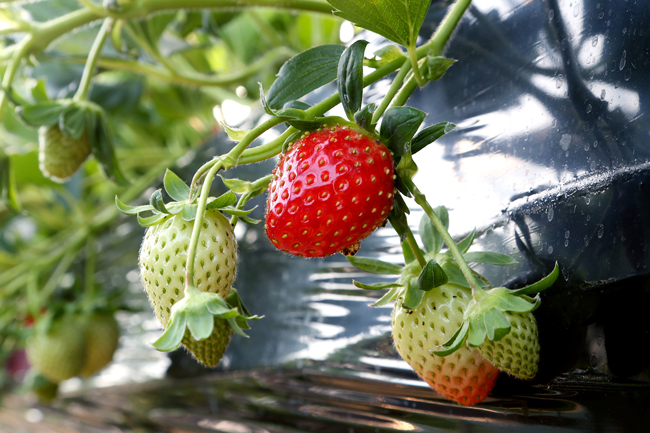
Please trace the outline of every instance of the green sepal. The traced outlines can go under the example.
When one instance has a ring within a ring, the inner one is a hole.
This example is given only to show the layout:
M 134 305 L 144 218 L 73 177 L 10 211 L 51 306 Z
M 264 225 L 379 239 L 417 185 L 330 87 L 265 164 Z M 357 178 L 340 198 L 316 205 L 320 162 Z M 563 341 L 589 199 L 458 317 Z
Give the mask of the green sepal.
M 476 229 L 473 229 L 471 233 L 465 238 L 459 242 L 457 244 L 458 249 L 464 254 L 468 251 L 474 241 L 474 240 L 476 236 Z
M 558 263 L 556 261 L 554 268 L 551 273 L 539 281 L 535 283 L 516 290 L 511 291 L 512 294 L 517 295 L 530 295 L 538 293 L 552 286 L 557 279 L 560 271 Z
M 301 138 L 304 133 L 304 131 L 300 130 L 298 130 L 291 134 L 290 134 L 284 142 L 282 148 L 282 153 L 286 153 L 290 145 Z
M 252 212 L 257 206 L 253 208 L 248 210 L 240 209 L 235 208 L 231 206 L 227 206 L 227 207 L 220 208 L 220 210 L 231 215 L 237 216 L 241 218 L 246 216 Z
M 172 351 L 178 348 L 182 340 L 185 333 L 187 322 L 187 314 L 181 313 L 171 317 L 166 330 L 163 333 L 156 341 L 152 343 L 153 347 L 160 351 Z
M 419 234 L 425 249 L 429 253 L 439 253 L 444 244 L 444 240 L 426 213 L 424 213 L 419 224 Z M 443 224 L 447 229 L 449 226 L 449 214 L 445 206 L 439 206 L 433 210 L 443 223 Z
M 355 280 L 353 280 L 353 285 L 359 288 L 366 290 L 377 290 L 388 289 L 398 287 L 403 287 L 399 284 L 395 283 L 378 283 L 371 285 L 367 285 L 359 282 Z
M 219 175 L 226 186 L 232 191 L 239 194 L 246 194 L 250 198 L 257 196 L 267 190 L 269 184 L 272 179 L 272 175 L 270 174 L 252 182 L 242 180 L 234 178 L 225 178 Z
M 403 106 L 398 107 L 391 107 L 384 113 L 380 129 L 380 133 L 381 141 L 397 156 L 403 155 L 406 151 L 409 143 L 426 117 L 426 113 L 411 107 Z
M 409 240 L 402 240 L 401 244 L 403 255 L 405 259 L 405 263 L 407 264 L 411 263 L 416 260 L 416 257 L 408 241 Z
M 141 217 L 139 213 L 137 216 L 138 222 L 142 227 L 149 227 L 154 225 L 161 221 L 163 219 L 167 217 L 168 215 L 160 213 L 155 213 L 155 214 L 149 217 Z
M 259 84 L 260 101 L 266 113 L 272 116 L 276 116 L 274 111 L 270 106 L 265 95 L 263 84 L 260 81 Z
M 119 211 L 124 214 L 129 215 L 135 215 L 139 213 L 144 212 L 150 211 L 154 209 L 154 207 L 150 205 L 135 206 L 130 206 L 125 204 L 120 201 L 116 194 L 115 199 L 116 205 Z
M 342 105 L 347 116 L 351 121 L 355 121 L 355 113 L 361 108 L 363 91 L 363 69 L 364 53 L 368 42 L 364 40 L 358 40 L 344 50 L 340 57 L 337 70 L 337 86 Z
M 469 328 L 469 322 L 465 321 L 462 324 L 453 336 L 446 342 L 442 345 L 443 349 L 441 350 L 432 350 L 429 352 L 433 355 L 443 357 L 447 356 L 451 354 L 459 349 L 464 346 L 468 334 Z
M 156 210 L 161 213 L 168 214 L 172 214 L 167 209 L 164 203 L 161 189 L 157 189 L 159 190 L 154 191 L 150 198 L 150 205 Z
M 185 201 L 189 199 L 190 189 L 188 185 L 177 175 L 171 170 L 167 169 L 164 176 L 163 183 L 166 192 L 172 199 L 180 202 Z
M 241 141 L 250 131 L 248 130 L 243 130 L 231 127 L 222 122 L 220 122 L 221 127 L 222 127 L 230 139 L 237 142 Z
M 180 213 L 181 218 L 185 221 L 190 222 L 195 220 L 198 209 L 198 205 L 197 204 L 193 204 L 191 205 L 187 205 L 183 206 L 183 208 Z
M 332 81 L 336 78 L 339 60 L 345 48 L 340 45 L 320 45 L 302 52 L 293 57 L 283 64 L 279 71 L 276 79 L 270 88 L 267 97 L 267 104 L 270 109 L 280 109 L 287 101 L 296 100 Z
M 370 305 L 373 307 L 380 307 L 386 305 L 391 302 L 395 300 L 400 294 L 404 288 L 403 286 L 394 287 L 378 300 Z
M 388 219 L 392 227 L 396 231 L 400 238 L 400 242 L 404 243 L 406 240 L 410 229 L 409 228 L 406 213 L 402 207 L 407 207 L 399 193 L 394 196 L 393 209 L 389 213 Z
M 483 315 L 483 320 L 485 321 L 487 336 L 491 341 L 498 341 L 510 332 L 511 326 L 509 321 L 503 312 L 495 308 L 486 311 Z
M 470 286 L 467 280 L 457 264 L 453 260 L 451 257 L 447 260 L 441 261 L 440 265 L 445 272 L 448 278 L 449 283 L 458 285 L 463 287 L 470 288 Z M 477 282 L 480 287 L 484 288 L 489 286 L 489 284 L 481 278 L 477 278 Z M 476 277 L 480 277 L 475 271 L 474 274 Z
M 234 192 L 229 191 L 207 203 L 206 209 L 224 209 L 231 206 L 237 202 L 237 197 Z
M 403 181 L 403 183 L 407 190 L 412 193 L 408 187 L 406 186 L 412 183 L 412 180 L 418 170 L 418 168 L 413 159 L 411 153 L 409 149 L 406 149 L 399 159 L 396 169 L 397 177 Z
M 417 280 L 417 285 L 421 291 L 427 291 L 440 286 L 448 282 L 448 278 L 445 272 L 439 264 L 434 260 L 430 260 L 422 270 Z
M 506 293 L 496 301 L 495 305 L 498 310 L 519 313 L 523 313 L 531 311 L 537 308 L 537 307 L 541 301 L 539 297 L 531 298 L 518 296 L 508 292 Z
M 419 288 L 419 285 L 417 279 L 413 278 L 408 281 L 406 292 L 404 296 L 404 300 L 402 306 L 403 308 L 411 310 L 417 308 L 420 304 L 423 298 L 425 292 Z
M 393 61 L 397 59 L 404 59 L 406 58 L 403 53 L 398 46 L 394 45 L 386 45 L 377 50 L 373 53 L 376 67 L 380 67 Z
M 40 103 L 50 101 L 49 97 L 46 90 L 46 83 L 44 78 L 41 78 L 36 81 L 36 83 L 31 87 L 30 92 L 35 102 Z
M 487 336 L 486 324 L 482 317 L 479 319 L 471 318 L 467 323 L 469 323 L 468 344 L 472 347 L 477 347 L 481 346 L 484 342 Z
M 363 129 L 374 134 L 375 134 L 375 126 L 372 122 L 373 115 L 376 109 L 376 103 L 371 103 L 364 106 L 361 110 L 357 111 L 354 115 L 354 121 Z
M 427 55 L 424 65 L 422 69 L 423 74 L 424 78 L 430 81 L 434 81 L 438 80 L 443 77 L 446 72 L 457 60 L 447 58 L 440 56 L 435 56 Z
M 375 274 L 386 275 L 399 275 L 404 267 L 397 265 L 366 257 L 346 256 L 347 260 L 354 266 L 364 271 Z
M 260 223 L 261 221 L 260 219 L 256 219 L 249 217 L 245 215 L 238 215 L 239 220 L 249 225 L 255 225 Z
M 46 101 L 34 104 L 24 105 L 16 107 L 16 114 L 23 122 L 32 127 L 49 126 L 58 123 L 61 114 L 68 108 L 71 102 L 68 98 L 63 100 Z
M 444 135 L 456 129 L 456 125 L 450 122 L 442 122 L 430 126 L 419 131 L 411 141 L 411 148 L 412 154 L 415 154 Z
M 502 266 L 511 265 L 518 263 L 515 259 L 505 254 L 494 252 L 471 252 L 462 254 L 467 262 L 480 263 Z
M 87 112 L 85 107 L 75 105 L 71 105 L 70 107 L 62 112 L 59 117 L 59 130 L 75 139 L 79 139 L 86 131 L 86 126 Z

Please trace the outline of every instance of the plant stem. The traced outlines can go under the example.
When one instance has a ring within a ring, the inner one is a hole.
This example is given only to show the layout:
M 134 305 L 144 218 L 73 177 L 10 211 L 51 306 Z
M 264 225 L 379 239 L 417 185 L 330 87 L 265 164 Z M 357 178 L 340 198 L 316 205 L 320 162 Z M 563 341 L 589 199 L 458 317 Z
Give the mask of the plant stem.
M 185 273 L 186 274 L 185 291 L 185 295 L 189 296 L 192 291 L 198 290 L 194 285 L 194 266 L 200 233 L 205 213 L 205 209 L 209 195 L 212 182 L 216 174 L 223 166 L 222 160 L 218 158 L 207 173 L 203 183 L 197 206 L 197 211 L 193 227 L 188 251 L 188 255 Z
M 397 75 L 396 75 L 387 92 L 380 104 L 373 114 L 372 124 L 376 124 L 387 108 L 394 97 L 397 93 L 399 89 L 407 75 L 410 71 L 412 67 L 412 61 L 406 60 Z
M 426 259 L 423 254 L 410 228 L 408 228 L 407 235 L 406 239 L 408 243 L 418 262 L 423 269 L 426 264 Z
M 97 244 L 95 236 L 94 237 L 91 233 L 86 240 L 84 278 L 84 295 L 83 302 L 86 308 L 90 307 L 96 298 L 97 296 L 95 281 L 96 259 L 96 252 Z
M 421 87 L 424 87 L 425 83 L 421 75 L 418 64 L 418 56 L 416 50 L 415 44 L 411 44 L 407 49 L 414 75 L 418 85 Z
M 407 101 L 415 90 L 417 89 L 418 85 L 415 78 L 412 77 L 404 84 L 398 93 L 395 97 L 392 102 L 391 107 L 403 106 Z
M 76 101 L 86 100 L 87 98 L 97 61 L 101 52 L 102 48 L 113 22 L 113 18 L 108 18 L 104 20 L 90 50 L 80 82 L 79 87 L 73 98 Z
M 429 42 L 421 47 L 417 50 L 418 58 L 427 53 L 427 52 L 433 56 L 438 56 L 442 55 L 443 51 L 453 32 L 456 28 L 466 9 L 470 6 L 471 0 L 458 0 L 452 7 L 436 29 Z M 426 50 L 421 49 L 426 46 Z
M 29 51 L 32 45 L 33 37 L 28 35 L 19 43 L 17 49 L 14 51 L 10 61 L 5 70 L 1 85 L 2 89 L 0 89 L 0 118 L 2 118 L 4 110 L 7 104 L 7 98 L 3 89 L 9 89 L 12 84 L 18 69 L 22 60 Z
M 413 194 L 415 202 L 423 209 L 438 231 L 447 245 L 460 268 L 470 287 L 474 296 L 478 293 L 482 291 L 477 282 L 472 271 L 465 260 L 457 245 L 440 219 L 427 201 L 425 196 L 417 187 L 412 180 L 407 180 L 408 186 Z

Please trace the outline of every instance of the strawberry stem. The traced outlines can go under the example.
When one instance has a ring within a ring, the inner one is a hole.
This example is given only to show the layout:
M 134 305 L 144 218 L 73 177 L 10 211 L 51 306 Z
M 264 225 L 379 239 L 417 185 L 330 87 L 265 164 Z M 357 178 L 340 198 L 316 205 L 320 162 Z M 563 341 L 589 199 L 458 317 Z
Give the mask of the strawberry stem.
M 78 89 L 73 98 L 73 100 L 78 101 L 87 99 L 93 74 L 102 48 L 113 22 L 113 18 L 106 18 L 103 23 L 94 41 L 89 53 Z

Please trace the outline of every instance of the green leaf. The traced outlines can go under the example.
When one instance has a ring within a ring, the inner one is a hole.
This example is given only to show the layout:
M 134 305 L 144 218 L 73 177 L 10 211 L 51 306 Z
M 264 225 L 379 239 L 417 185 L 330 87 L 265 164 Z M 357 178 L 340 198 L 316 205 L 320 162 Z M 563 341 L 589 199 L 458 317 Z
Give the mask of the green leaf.
M 516 290 L 511 291 L 512 294 L 517 295 L 530 295 L 538 293 L 552 286 L 557 279 L 559 275 L 559 267 L 556 261 L 554 268 L 550 274 L 545 277 L 541 280 L 535 283 Z
M 441 122 L 423 129 L 416 134 L 411 143 L 411 148 L 412 154 L 415 154 L 444 135 L 456 129 L 456 125 L 450 122 Z
M 435 81 L 440 79 L 446 72 L 450 66 L 454 64 L 456 60 L 447 58 L 440 56 L 435 56 L 427 55 L 424 66 L 423 71 L 423 77 L 430 81 Z
M 237 202 L 237 197 L 234 192 L 228 191 L 226 193 L 211 201 L 206 205 L 206 209 L 222 209 L 231 206 Z
M 196 217 L 198 206 L 197 204 L 191 204 L 193 205 L 188 205 L 184 206 L 180 214 L 182 219 L 189 222 L 194 220 Z
M 416 279 L 411 278 L 408 283 L 407 288 L 402 306 L 403 308 L 412 310 L 418 307 L 421 302 L 425 292 L 418 287 L 418 283 Z
M 443 350 L 434 350 L 430 351 L 431 354 L 442 357 L 448 356 L 462 347 L 466 341 L 469 328 L 469 322 L 464 321 L 460 328 L 456 332 L 447 342 L 442 345 Z
M 135 207 L 127 205 L 123 203 L 119 200 L 117 196 L 115 198 L 116 205 L 119 211 L 127 215 L 134 215 L 139 213 L 154 210 L 153 206 L 149 205 L 144 205 Z
M 508 265 L 516 264 L 518 262 L 516 260 L 507 255 L 495 252 L 470 252 L 464 254 L 464 257 L 467 262 L 482 263 L 486 264 L 503 266 Z
M 79 139 L 83 135 L 86 130 L 86 125 L 87 111 L 82 107 L 76 106 L 72 106 L 68 109 L 63 111 L 59 117 L 59 128 L 61 131 L 75 139 Z
M 357 287 L 366 290 L 379 290 L 393 288 L 398 287 L 402 287 L 402 286 L 396 283 L 379 283 L 371 285 L 367 285 L 359 282 L 355 280 L 353 280 L 353 284 Z
M 375 274 L 386 275 L 399 275 L 402 270 L 402 266 L 397 265 L 366 257 L 346 256 L 347 260 L 354 266 L 364 271 Z
M 275 116 L 275 112 L 270 106 L 264 92 L 263 84 L 260 81 L 259 85 L 260 101 L 266 113 L 272 116 Z
M 286 153 L 289 148 L 289 146 L 293 144 L 293 143 L 301 138 L 304 133 L 305 132 L 301 130 L 297 130 L 297 131 L 289 135 L 285 141 L 284 142 L 282 148 L 282 153 Z
M 269 109 L 280 109 L 287 101 L 296 100 L 332 81 L 336 78 L 339 59 L 345 48 L 340 45 L 322 45 L 307 50 L 291 58 L 281 67 L 277 78 L 269 90 L 267 98 Z
M 287 101 L 283 106 L 283 109 L 298 109 L 304 111 L 308 110 L 309 109 L 313 107 L 309 104 L 305 102 L 297 100 Z
M 430 253 L 438 253 L 442 248 L 444 244 L 444 240 L 430 219 L 425 213 L 422 217 L 419 224 L 419 234 L 426 251 Z M 447 229 L 449 226 L 449 217 L 447 209 L 443 206 L 439 206 L 433 210 L 441 220 Z
M 466 253 L 471 246 L 475 238 L 476 234 L 476 229 L 473 229 L 471 233 L 465 238 L 457 244 L 457 245 L 459 249 L 462 253 Z
M 245 215 L 238 215 L 239 220 L 249 225 L 255 225 L 260 223 L 261 221 L 260 219 L 256 219 L 249 217 Z
M 389 221 L 394 230 L 398 233 L 401 242 L 404 242 L 407 238 L 410 229 L 409 228 L 407 219 L 406 215 L 408 210 L 408 208 L 400 194 L 396 194 L 394 197 L 393 208 L 389 213 Z
M 393 288 L 383 296 L 379 300 L 372 304 L 370 305 L 373 307 L 380 307 L 386 305 L 391 302 L 398 297 L 401 292 L 403 288 L 402 286 L 398 286 Z
M 448 277 L 440 265 L 434 260 L 430 260 L 422 270 L 418 278 L 417 283 L 420 290 L 424 291 L 428 291 L 436 287 L 438 287 L 448 282 Z
M 171 170 L 167 169 L 165 173 L 163 182 L 165 190 L 172 199 L 176 201 L 184 201 L 189 199 L 190 189 L 188 185 L 178 176 Z
M 169 322 L 167 328 L 160 338 L 151 345 L 159 351 L 172 351 L 179 347 L 185 333 L 187 321 L 187 316 L 182 313 L 173 316 Z
M 363 67 L 364 53 L 368 42 L 364 40 L 358 40 L 344 50 L 339 60 L 337 72 L 337 85 L 342 105 L 348 118 L 353 122 L 355 113 L 361 108 L 363 91 Z
M 34 127 L 45 126 L 49 126 L 58 123 L 61 113 L 70 105 L 70 100 L 56 100 L 52 101 L 48 101 L 35 104 L 16 107 L 16 113 L 20 119 L 29 125 Z
M 338 10 L 335 14 L 359 26 L 376 33 L 404 46 L 415 45 L 418 33 L 428 10 L 431 0 L 327 0 L 330 4 Z
M 156 224 L 160 221 L 168 216 L 168 215 L 163 214 L 161 213 L 157 213 L 149 217 L 142 217 L 138 214 L 137 218 L 140 225 L 144 227 L 148 227 L 152 226 Z
M 375 132 L 375 126 L 372 122 L 373 115 L 376 108 L 376 104 L 370 103 L 365 106 L 354 114 L 354 120 L 361 128 L 374 134 Z
M 161 189 L 157 189 L 159 190 L 154 191 L 150 198 L 150 204 L 153 208 L 162 213 L 166 214 L 170 214 L 170 213 L 165 206 L 162 195 L 162 193 Z
M 199 312 L 193 312 L 187 315 L 187 326 L 193 338 L 198 341 L 208 338 L 212 334 L 214 327 L 214 318 L 207 309 Z
M 395 154 L 399 156 L 403 155 L 406 151 L 407 145 L 411 140 L 426 117 L 426 113 L 411 107 L 402 106 L 400 107 L 391 107 L 384 113 L 380 129 L 380 133 L 381 141 Z

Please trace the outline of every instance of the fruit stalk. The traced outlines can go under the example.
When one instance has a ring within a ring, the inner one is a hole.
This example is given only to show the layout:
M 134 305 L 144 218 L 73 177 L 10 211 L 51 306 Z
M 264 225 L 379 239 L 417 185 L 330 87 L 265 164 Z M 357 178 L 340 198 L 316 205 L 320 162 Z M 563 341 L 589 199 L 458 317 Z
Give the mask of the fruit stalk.
M 111 27 L 113 22 L 113 18 L 106 18 L 104 21 L 97 35 L 89 52 L 79 86 L 73 98 L 74 101 L 87 100 L 90 85 L 96 65 L 104 43 Z

